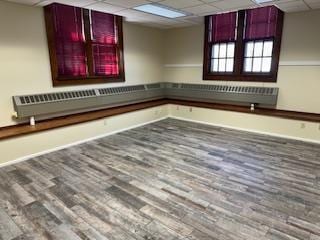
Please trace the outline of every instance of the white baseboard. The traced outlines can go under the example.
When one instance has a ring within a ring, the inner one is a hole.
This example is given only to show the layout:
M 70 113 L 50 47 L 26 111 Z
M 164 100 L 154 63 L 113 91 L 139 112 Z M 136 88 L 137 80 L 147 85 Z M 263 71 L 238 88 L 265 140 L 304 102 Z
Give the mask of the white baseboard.
M 95 140 L 126 131 L 143 126 L 149 124 L 163 120 L 168 118 L 168 116 L 166 116 L 158 119 L 139 124 L 135 125 L 125 128 L 107 133 L 90 138 L 89 138 L 75 142 L 68 144 L 60 146 L 50 149 L 36 153 L 25 156 L 22 157 L 11 161 L 0 164 L 0 168 L 23 162 L 33 158 L 36 157 L 50 153 L 81 144 Z
M 274 133 L 267 132 L 261 131 L 245 128 L 235 127 L 227 125 L 211 123 L 209 122 L 194 120 L 181 117 L 173 116 L 174 115 L 169 115 L 169 118 L 185 121 L 202 124 L 218 127 L 219 127 L 236 130 L 259 134 L 264 135 L 276 137 L 293 140 L 311 143 L 320 144 L 320 141 L 309 139 L 304 138 L 296 137 Z

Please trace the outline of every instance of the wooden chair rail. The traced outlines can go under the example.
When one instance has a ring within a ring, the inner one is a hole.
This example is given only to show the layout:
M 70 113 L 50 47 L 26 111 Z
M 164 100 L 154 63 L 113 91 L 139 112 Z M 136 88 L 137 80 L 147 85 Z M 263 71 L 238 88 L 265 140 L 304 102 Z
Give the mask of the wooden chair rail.
M 314 113 L 310 113 L 293 111 L 273 109 L 261 108 L 256 108 L 255 111 L 251 111 L 249 107 L 225 104 L 212 103 L 198 102 L 193 101 L 173 100 L 169 100 L 171 104 L 190 106 L 205 108 L 220 110 L 228 111 L 232 111 L 245 113 L 252 114 L 269 116 L 282 118 L 287 119 L 304 121 L 320 123 L 320 114 Z
M 0 128 L 0 140 L 2 140 L 48 130 L 72 125 L 87 122 L 121 114 L 135 111 L 166 104 L 173 104 L 197 107 L 220 110 L 238 112 L 268 116 L 276 117 L 295 120 L 314 122 L 320 123 L 320 114 L 280 110 L 273 109 L 257 108 L 254 112 L 250 111 L 249 107 L 214 103 L 210 103 L 190 101 L 167 99 L 162 99 L 160 100 L 150 101 L 141 103 L 106 109 L 82 113 L 75 114 L 37 122 L 36 126 L 31 126 L 27 124 L 21 124 L 10 126 Z
M 162 105 L 167 103 L 167 100 L 158 100 L 154 101 L 151 101 L 135 104 L 118 107 L 88 112 L 69 115 L 65 116 L 37 122 L 35 126 L 32 126 L 28 124 L 21 124 L 5 127 L 0 128 L 0 140 L 38 132 L 77 124 L 100 119 L 125 113 L 131 112 L 148 108 Z

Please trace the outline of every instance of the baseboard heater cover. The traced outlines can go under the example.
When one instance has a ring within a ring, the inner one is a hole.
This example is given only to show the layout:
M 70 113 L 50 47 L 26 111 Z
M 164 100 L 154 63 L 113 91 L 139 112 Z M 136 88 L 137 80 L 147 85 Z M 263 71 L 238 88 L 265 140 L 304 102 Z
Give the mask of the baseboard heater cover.
M 31 125 L 35 125 L 35 117 L 40 118 L 50 118 L 54 116 L 61 116 L 69 114 L 108 108 L 138 103 L 153 100 L 157 100 L 165 98 L 181 100 L 185 100 L 207 102 L 225 103 L 250 106 L 253 111 L 255 105 L 272 108 L 276 105 L 279 89 L 277 88 L 253 87 L 194 84 L 176 83 L 168 83 L 159 83 L 129 86 L 71 91 L 17 96 L 13 96 L 14 109 L 16 113 L 16 117 L 20 119 L 29 118 Z
M 257 105 L 268 108 L 276 106 L 277 102 L 279 89 L 277 88 L 258 87 L 244 86 L 235 86 L 213 85 L 196 84 L 172 83 L 167 83 L 165 90 L 166 96 L 173 99 L 181 100 L 198 101 L 214 103 L 226 103 L 230 104 L 247 106 L 252 104 Z

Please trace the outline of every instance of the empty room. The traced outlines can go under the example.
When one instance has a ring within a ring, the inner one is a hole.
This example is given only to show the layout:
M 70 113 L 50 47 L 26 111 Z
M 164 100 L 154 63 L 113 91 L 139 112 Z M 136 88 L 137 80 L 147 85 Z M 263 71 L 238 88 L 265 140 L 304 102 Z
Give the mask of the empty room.
M 0 0 L 0 240 L 320 240 L 320 0 Z

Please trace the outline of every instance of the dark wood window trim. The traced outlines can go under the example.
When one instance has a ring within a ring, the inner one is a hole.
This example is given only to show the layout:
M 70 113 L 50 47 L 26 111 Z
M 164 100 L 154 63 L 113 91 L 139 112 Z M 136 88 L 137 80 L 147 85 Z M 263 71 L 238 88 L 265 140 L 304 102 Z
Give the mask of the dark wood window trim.
M 49 51 L 53 87 L 60 86 L 76 85 L 93 84 L 109 83 L 118 82 L 125 82 L 124 58 L 123 45 L 123 18 L 120 16 L 116 16 L 117 34 L 118 43 L 117 51 L 119 62 L 119 75 L 115 76 L 95 76 L 93 72 L 93 62 L 91 35 L 89 14 L 89 10 L 85 9 L 82 9 L 84 22 L 84 32 L 86 39 L 86 53 L 87 59 L 88 75 L 84 77 L 62 77 L 58 75 L 58 62 L 56 54 L 55 38 L 54 33 L 54 21 L 52 12 L 49 8 L 45 7 L 44 10 L 46 28 Z
M 211 72 L 211 49 L 212 43 L 208 43 L 209 35 L 209 28 L 210 16 L 205 16 L 205 25 L 204 48 L 203 71 L 203 80 L 228 81 L 237 81 L 260 82 L 277 82 L 278 70 L 281 44 L 283 24 L 284 14 L 282 11 L 279 11 L 278 21 L 275 39 L 274 37 L 271 72 L 266 74 L 264 73 L 245 73 L 243 69 L 244 69 L 244 64 L 245 42 L 243 34 L 245 27 L 245 10 L 239 10 L 238 13 L 237 40 L 236 41 L 235 51 L 234 72 L 230 73 L 216 73 Z M 255 39 L 258 40 L 267 40 L 265 39 Z

